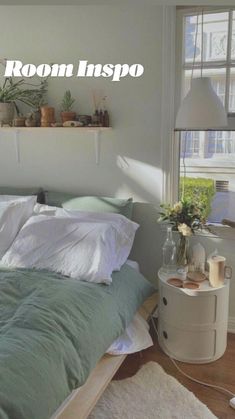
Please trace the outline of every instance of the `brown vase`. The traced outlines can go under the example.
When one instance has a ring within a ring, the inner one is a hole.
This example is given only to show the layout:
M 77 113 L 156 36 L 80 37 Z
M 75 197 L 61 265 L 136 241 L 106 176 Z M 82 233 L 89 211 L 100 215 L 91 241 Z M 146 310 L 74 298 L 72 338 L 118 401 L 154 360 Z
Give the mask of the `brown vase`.
M 54 123 L 55 123 L 55 109 L 52 107 L 47 106 L 43 106 L 40 108 L 41 112 L 41 127 L 51 127 L 51 124 Z
M 66 122 L 67 121 L 74 121 L 76 117 L 76 113 L 74 112 L 61 112 L 61 117 L 62 123 Z

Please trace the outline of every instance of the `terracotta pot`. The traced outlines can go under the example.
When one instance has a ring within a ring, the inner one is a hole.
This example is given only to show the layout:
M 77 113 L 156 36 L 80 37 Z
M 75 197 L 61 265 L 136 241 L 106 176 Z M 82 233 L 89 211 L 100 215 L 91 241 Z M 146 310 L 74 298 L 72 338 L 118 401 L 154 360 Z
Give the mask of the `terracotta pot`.
M 10 102 L 8 103 L 0 103 L 0 126 L 7 124 L 11 125 L 14 117 L 15 107 L 14 108 L 14 103 Z
M 51 124 L 54 123 L 55 123 L 55 109 L 52 107 L 47 106 L 43 106 L 40 108 L 41 112 L 41 126 L 44 127 L 51 127 Z
M 62 123 L 63 123 L 67 121 L 71 121 L 75 120 L 76 116 L 76 113 L 74 112 L 61 112 L 61 117 Z

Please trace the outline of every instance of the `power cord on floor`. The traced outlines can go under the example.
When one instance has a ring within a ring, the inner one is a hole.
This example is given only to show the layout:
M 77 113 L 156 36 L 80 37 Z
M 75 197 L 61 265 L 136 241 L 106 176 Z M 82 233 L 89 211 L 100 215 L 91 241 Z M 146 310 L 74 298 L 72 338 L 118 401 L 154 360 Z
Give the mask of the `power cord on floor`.
M 230 405 L 234 410 L 235 408 L 235 394 L 230 391 L 231 390 L 226 389 L 223 387 L 207 383 L 199 380 L 191 376 L 186 373 L 181 369 L 173 358 L 167 354 L 167 355 L 173 364 L 180 373 L 192 381 L 205 386 L 210 387 L 228 394 L 230 396 L 232 396 L 232 399 L 230 399 Z M 155 323 L 154 318 L 151 314 L 150 317 L 152 324 L 154 330 L 157 336 L 158 342 L 159 340 L 159 336 L 157 328 Z

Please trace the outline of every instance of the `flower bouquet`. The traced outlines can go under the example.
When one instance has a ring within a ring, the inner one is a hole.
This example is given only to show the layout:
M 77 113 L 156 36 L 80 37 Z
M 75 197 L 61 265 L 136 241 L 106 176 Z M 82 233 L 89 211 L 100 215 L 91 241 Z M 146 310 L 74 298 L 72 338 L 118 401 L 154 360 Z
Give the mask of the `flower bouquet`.
M 182 201 L 177 202 L 172 206 L 168 204 L 161 204 L 160 206 L 162 210 L 159 213 L 161 217 L 157 220 L 160 222 L 164 222 L 168 223 L 172 225 L 172 230 L 177 231 L 180 235 L 179 243 L 177 250 L 177 264 L 180 266 L 184 266 L 188 264 L 188 257 L 189 237 L 194 234 L 196 230 L 202 229 L 205 225 L 206 221 L 204 217 L 204 207 L 196 204 L 185 199 L 180 200 Z

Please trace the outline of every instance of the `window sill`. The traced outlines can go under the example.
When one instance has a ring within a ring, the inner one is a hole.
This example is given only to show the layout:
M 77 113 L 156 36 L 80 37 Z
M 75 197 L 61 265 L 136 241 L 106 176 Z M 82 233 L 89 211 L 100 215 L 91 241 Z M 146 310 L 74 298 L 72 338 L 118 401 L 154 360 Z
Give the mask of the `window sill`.
M 196 232 L 196 235 L 199 236 L 206 237 L 214 239 L 220 239 L 235 240 L 235 228 L 230 227 L 219 223 L 209 223 L 207 226 L 210 231 L 206 231 L 206 230 L 198 232 Z

